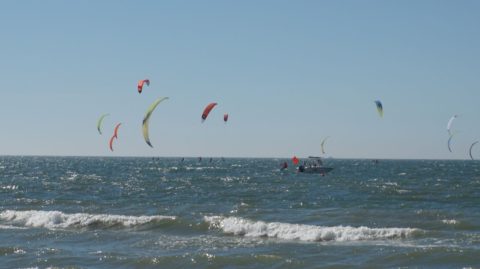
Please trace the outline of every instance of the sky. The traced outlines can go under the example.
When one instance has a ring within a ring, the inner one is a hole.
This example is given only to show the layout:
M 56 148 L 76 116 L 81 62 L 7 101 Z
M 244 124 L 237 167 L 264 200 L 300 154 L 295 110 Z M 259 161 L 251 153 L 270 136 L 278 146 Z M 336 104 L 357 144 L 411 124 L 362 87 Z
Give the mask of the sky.
M 480 138 L 480 1 L 409 0 L 401 1 L 287 1 L 283 0 L 201 1 L 11 1 L 0 2 L 0 121 L 0 155 L 147 156 L 282 157 L 320 155 L 320 142 L 328 136 L 325 156 L 339 158 L 440 159 L 467 159 L 469 145 Z M 165 96 L 170 98 L 158 106 L 150 120 L 150 138 L 154 148 L 148 147 L 142 137 L 141 124 L 147 108 L 156 99 Z M 446 124 L 453 114 L 461 115 L 453 122 L 452 153 L 448 151 Z M 112 153 L 107 146 L 116 123 L 122 123 Z M 218 102 L 205 122 L 201 124 L 201 113 L 209 102 Z M 135 85 L 142 78 L 150 78 L 151 84 L 139 95 Z M 104 113 L 111 113 L 103 122 L 103 135 L 98 135 L 96 121 Z M 383 102 L 384 117 L 380 118 L 373 103 L 377 99 Z M 228 124 L 223 122 L 223 113 L 231 115 Z M 472 151 L 480 160 L 480 146 Z

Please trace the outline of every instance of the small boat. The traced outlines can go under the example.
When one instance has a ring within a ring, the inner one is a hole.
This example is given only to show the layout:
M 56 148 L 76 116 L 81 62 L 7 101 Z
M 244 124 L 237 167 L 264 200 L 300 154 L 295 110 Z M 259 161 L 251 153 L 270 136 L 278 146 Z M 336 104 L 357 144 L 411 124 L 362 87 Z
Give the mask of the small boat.
M 333 168 L 331 167 L 325 167 L 321 166 L 321 167 L 310 166 L 306 166 L 306 167 L 301 166 L 298 168 L 298 172 L 305 173 L 312 173 L 321 174 L 325 174 L 333 170 Z
M 333 170 L 333 168 L 331 167 L 327 167 L 323 166 L 323 163 L 320 157 L 317 157 L 309 156 L 309 161 L 305 162 L 305 165 L 300 165 L 298 168 L 298 172 L 303 173 L 320 174 L 324 175 Z

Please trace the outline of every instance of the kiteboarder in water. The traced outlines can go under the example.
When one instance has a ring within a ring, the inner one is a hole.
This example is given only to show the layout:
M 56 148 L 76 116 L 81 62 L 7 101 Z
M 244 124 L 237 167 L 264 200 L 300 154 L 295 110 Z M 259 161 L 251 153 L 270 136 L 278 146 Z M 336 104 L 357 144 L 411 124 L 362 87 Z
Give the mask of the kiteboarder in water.
M 298 168 L 298 172 L 304 172 L 305 170 L 305 166 L 304 165 L 300 165 Z

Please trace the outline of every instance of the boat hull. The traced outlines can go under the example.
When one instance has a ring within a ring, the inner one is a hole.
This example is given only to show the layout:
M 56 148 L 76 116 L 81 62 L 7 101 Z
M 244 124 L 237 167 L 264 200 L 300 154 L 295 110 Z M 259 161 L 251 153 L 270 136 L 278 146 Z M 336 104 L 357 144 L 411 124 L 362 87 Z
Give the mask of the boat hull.
M 325 174 L 333 170 L 333 168 L 331 167 L 305 167 L 302 172 L 299 168 L 299 172 L 303 173 L 318 174 Z

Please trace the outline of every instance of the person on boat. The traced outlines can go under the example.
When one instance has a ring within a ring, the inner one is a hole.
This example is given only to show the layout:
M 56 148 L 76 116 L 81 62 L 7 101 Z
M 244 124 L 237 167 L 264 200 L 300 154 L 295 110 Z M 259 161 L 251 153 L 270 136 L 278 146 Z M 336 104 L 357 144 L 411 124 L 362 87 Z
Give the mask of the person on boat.
M 288 166 L 287 162 L 284 162 L 282 165 L 281 170 L 284 170 L 288 168 Z

